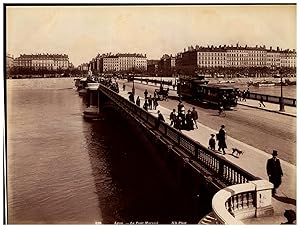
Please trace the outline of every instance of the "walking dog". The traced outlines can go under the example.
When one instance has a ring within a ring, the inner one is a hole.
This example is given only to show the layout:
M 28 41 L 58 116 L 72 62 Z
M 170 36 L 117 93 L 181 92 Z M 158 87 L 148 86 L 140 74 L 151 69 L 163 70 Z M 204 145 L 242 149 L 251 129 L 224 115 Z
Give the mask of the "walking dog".
M 233 156 L 235 152 L 237 156 L 238 154 L 238 158 L 241 154 L 245 154 L 244 153 L 243 151 L 238 149 L 239 148 L 232 148 L 232 154 Z

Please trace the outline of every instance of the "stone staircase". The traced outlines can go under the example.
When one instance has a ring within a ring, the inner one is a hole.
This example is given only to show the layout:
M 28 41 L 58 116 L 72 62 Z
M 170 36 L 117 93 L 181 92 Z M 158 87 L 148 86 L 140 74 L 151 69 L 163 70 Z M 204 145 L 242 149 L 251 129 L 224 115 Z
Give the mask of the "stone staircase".
M 215 216 L 213 212 L 211 212 L 205 216 L 200 220 L 198 224 L 205 225 L 216 224 L 220 224 L 220 223 L 216 217 Z

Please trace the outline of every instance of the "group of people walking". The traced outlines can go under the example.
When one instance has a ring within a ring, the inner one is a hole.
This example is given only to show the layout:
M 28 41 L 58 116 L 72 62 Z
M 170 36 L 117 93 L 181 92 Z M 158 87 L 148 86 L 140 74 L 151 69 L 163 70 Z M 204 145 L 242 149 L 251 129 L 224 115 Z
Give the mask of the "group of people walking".
M 154 109 L 155 111 L 158 105 L 158 98 L 156 93 L 154 91 L 154 94 L 152 98 L 150 94 L 148 97 L 148 93 L 147 88 L 144 93 L 144 98 L 145 98 L 144 102 L 143 107 L 146 111 Z
M 151 110 L 156 110 L 158 105 L 158 98 L 155 94 L 155 92 L 153 97 L 152 98 L 150 94 L 148 97 L 148 92 L 146 89 L 144 93 L 145 97 L 143 107 L 146 111 Z M 140 107 L 141 105 L 141 101 L 139 96 L 138 95 L 135 101 L 134 96 L 134 94 L 130 92 L 129 99 L 130 101 L 134 103 L 138 106 Z
M 194 128 L 198 128 L 197 123 L 198 118 L 198 114 L 194 106 L 191 112 L 191 110 L 188 110 L 186 114 L 185 109 L 185 108 L 182 102 L 179 102 L 178 107 L 177 114 L 175 108 L 170 114 L 170 121 L 171 121 L 170 125 L 179 130 L 193 130 Z
M 225 125 L 221 125 L 221 127 L 218 133 L 216 134 L 216 138 L 218 142 L 218 150 L 220 153 L 222 149 L 223 155 L 227 154 L 226 153 L 225 150 L 227 147 L 226 140 L 226 136 Z M 216 141 L 214 137 L 215 135 L 213 134 L 211 134 L 211 138 L 209 140 L 209 149 L 214 150 L 216 149 Z

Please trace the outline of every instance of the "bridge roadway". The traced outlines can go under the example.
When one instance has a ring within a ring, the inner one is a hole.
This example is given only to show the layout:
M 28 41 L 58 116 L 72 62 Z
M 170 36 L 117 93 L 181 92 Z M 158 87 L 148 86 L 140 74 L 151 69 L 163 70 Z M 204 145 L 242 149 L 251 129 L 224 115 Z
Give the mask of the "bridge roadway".
M 230 111 L 226 112 L 226 117 L 218 117 L 217 110 L 205 109 L 190 103 L 184 102 L 186 109 L 191 109 L 194 105 L 199 115 L 198 128 L 191 131 L 183 131 L 181 132 L 203 145 L 208 145 L 208 140 L 211 133 L 217 134 L 221 124 L 226 125 L 228 148 L 226 155 L 219 154 L 228 160 L 254 175 L 263 179 L 268 179 L 266 172 L 266 160 L 271 157 L 272 149 L 278 150 L 284 175 L 277 194 L 272 200 L 275 211 L 275 215 L 272 220 L 266 219 L 249 220 L 245 223 L 267 223 L 271 224 L 285 222 L 283 215 L 285 209 L 292 209 L 296 210 L 296 155 L 296 118 L 294 117 L 297 111 L 290 112 L 290 116 L 278 114 L 273 108 L 273 112 L 267 112 L 263 109 L 259 109 L 257 102 L 247 101 L 237 107 L 235 111 Z M 157 110 L 161 111 L 164 116 L 167 123 L 170 123 L 169 114 L 173 108 L 177 109 L 178 100 L 168 99 L 168 101 L 160 101 Z M 145 88 L 147 88 L 149 95 L 153 95 L 155 87 L 135 83 L 136 96 L 140 96 L 141 100 L 141 106 L 144 102 L 143 97 Z M 241 149 L 245 153 L 238 158 L 232 155 L 230 150 L 234 147 Z M 128 93 L 132 88 L 132 82 L 126 83 L 126 91 L 120 91 L 121 96 L 128 98 Z M 157 117 L 157 111 L 153 110 L 148 111 Z M 172 90 L 170 95 L 175 97 L 176 93 Z M 271 107 L 268 102 L 266 109 Z M 121 88 L 124 81 L 119 84 Z

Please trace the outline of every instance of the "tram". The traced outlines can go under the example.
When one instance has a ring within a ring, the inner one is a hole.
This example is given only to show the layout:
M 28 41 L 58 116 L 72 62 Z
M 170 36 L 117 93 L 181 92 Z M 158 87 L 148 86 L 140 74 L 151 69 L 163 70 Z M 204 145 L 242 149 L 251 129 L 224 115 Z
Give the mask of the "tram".
M 204 102 L 214 105 L 218 105 L 222 104 L 225 109 L 231 109 L 237 105 L 238 96 L 237 98 L 238 93 L 238 89 L 231 86 L 222 85 L 218 84 L 208 84 L 208 81 L 203 78 L 205 77 L 199 77 L 197 78 L 189 78 L 191 79 L 180 78 L 179 84 L 178 88 L 177 93 L 183 97 L 181 98 L 189 98 L 194 100 L 198 100 Z

